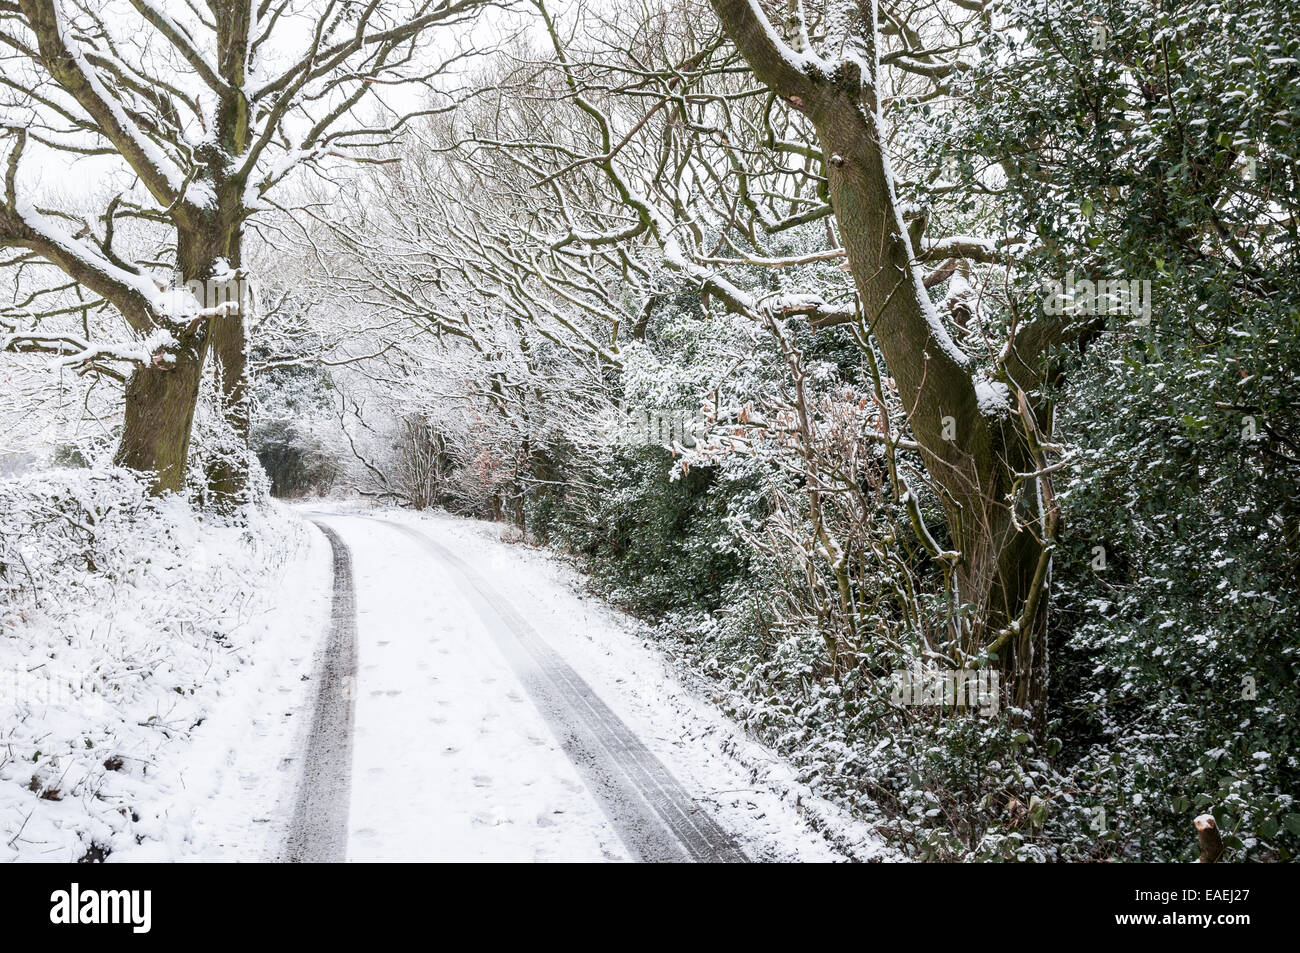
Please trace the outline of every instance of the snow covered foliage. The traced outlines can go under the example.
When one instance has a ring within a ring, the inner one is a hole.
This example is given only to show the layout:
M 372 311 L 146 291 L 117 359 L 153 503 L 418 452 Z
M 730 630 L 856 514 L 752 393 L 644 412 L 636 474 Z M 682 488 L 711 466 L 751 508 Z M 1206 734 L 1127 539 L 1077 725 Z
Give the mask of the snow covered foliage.
M 179 497 L 156 499 L 142 482 L 125 470 L 57 470 L 0 482 L 0 828 L 0 860 L 176 859 L 198 853 L 214 856 L 213 832 L 200 829 L 223 785 L 238 771 L 262 767 L 244 758 L 237 734 L 258 718 L 276 724 L 284 702 L 261 690 L 282 656 L 298 652 L 310 660 L 310 649 L 282 631 L 273 634 L 272 594 L 301 581 L 290 573 L 308 544 L 306 525 L 269 506 L 236 519 L 197 516 Z M 307 626 L 319 621 L 313 592 L 299 592 Z M 233 827 L 216 836 L 233 837 Z
M 846 333 L 816 333 L 790 322 L 779 334 L 730 315 L 706 316 L 689 309 L 664 311 L 651 319 L 644 342 L 624 348 L 626 401 L 678 409 L 690 421 L 691 447 L 612 444 L 594 459 L 581 462 L 564 492 L 540 487 L 535 503 L 549 518 L 531 522 L 531 529 L 580 557 L 602 592 L 651 620 L 662 645 L 688 670 L 707 681 L 709 694 L 754 735 L 789 759 L 810 789 L 879 822 L 895 843 L 917 858 L 1045 859 L 1055 854 L 1036 844 L 1047 814 L 1043 796 L 1055 777 L 1045 760 L 1034 756 L 1015 711 L 977 719 L 896 705 L 893 672 L 915 663 L 942 632 L 952 601 L 944 596 L 944 572 L 911 539 L 907 508 L 891 499 L 880 444 L 871 437 L 878 414 L 869 397 L 871 375 Z M 862 467 L 848 482 L 810 499 L 810 468 L 831 487 L 839 478 L 831 468 Z M 795 361 L 803 386 L 796 385 L 787 356 Z M 797 425 L 805 408 L 806 445 Z M 922 515 L 936 522 L 931 500 Z
M 997 161 L 1006 192 L 994 206 L 1003 230 L 1040 237 L 1026 249 L 1020 290 L 998 321 L 1044 315 L 1043 282 L 1118 280 L 1145 283 L 1148 308 L 1082 308 L 1054 363 L 1058 437 L 1072 449 L 1060 486 L 1064 528 L 1054 570 L 1053 646 L 1056 767 L 1068 780 L 1073 800 L 1093 813 L 1091 853 L 1143 859 L 1187 857 L 1190 820 L 1209 809 L 1237 859 L 1294 859 L 1300 851 L 1300 817 L 1293 799 L 1300 777 L 1295 696 L 1300 512 L 1296 504 L 1300 347 L 1295 296 L 1300 183 L 1296 177 L 1300 40 L 1285 26 L 1296 17 L 1295 4 L 1188 2 L 1152 6 L 1129 2 L 1048 4 L 1023 0 L 1001 10 L 1017 27 L 989 34 L 984 61 L 962 81 L 980 106 L 936 118 L 931 148 L 949 156 L 957 179 L 972 187 L 988 163 Z

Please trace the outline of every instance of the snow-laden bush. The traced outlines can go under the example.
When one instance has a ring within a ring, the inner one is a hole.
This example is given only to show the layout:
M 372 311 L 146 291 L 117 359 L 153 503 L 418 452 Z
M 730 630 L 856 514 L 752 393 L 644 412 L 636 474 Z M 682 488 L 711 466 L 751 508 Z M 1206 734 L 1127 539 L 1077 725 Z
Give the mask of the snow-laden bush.
M 258 628 L 249 624 L 267 604 L 280 570 L 305 541 L 303 525 L 274 510 L 248 510 L 235 519 L 196 515 L 180 497 L 152 498 L 132 473 L 120 470 L 60 470 L 0 483 L 0 859 L 76 860 L 128 853 L 140 858 L 183 855 L 201 782 L 181 771 L 179 755 L 225 691 L 225 681 L 247 663 Z

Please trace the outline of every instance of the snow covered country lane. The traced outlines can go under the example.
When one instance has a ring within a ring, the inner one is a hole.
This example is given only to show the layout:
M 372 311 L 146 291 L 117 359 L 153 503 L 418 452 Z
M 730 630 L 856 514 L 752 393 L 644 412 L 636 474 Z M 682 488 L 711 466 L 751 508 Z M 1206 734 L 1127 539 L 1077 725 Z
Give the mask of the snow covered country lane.
M 874 836 L 796 783 L 790 768 L 753 743 L 713 708 L 680 687 L 663 658 L 634 633 L 634 624 L 577 590 L 575 574 L 551 557 L 494 538 L 501 528 L 459 519 L 399 512 L 302 512 L 326 533 L 333 551 L 334 591 L 330 627 L 321 636 L 301 757 L 302 773 L 279 859 L 301 861 L 630 861 L 659 862 L 828 861 L 866 858 L 880 851 Z

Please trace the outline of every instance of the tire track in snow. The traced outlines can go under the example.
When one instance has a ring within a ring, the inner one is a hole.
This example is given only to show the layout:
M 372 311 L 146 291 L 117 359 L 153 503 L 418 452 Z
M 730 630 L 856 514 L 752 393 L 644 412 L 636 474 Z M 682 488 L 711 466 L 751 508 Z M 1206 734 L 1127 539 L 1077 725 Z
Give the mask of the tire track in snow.
M 478 572 L 449 550 L 414 528 L 386 520 L 378 520 L 410 537 L 465 579 L 467 598 L 521 680 L 562 747 L 597 798 L 627 849 L 643 862 L 744 862 L 748 859 L 723 829 L 696 803 L 662 763 L 536 631 Z
M 303 773 L 284 849 L 284 859 L 290 862 L 343 862 L 347 846 L 354 718 L 354 691 L 356 668 L 356 602 L 350 550 L 336 532 L 319 520 L 312 520 L 329 541 L 333 556 L 333 587 L 330 630 L 315 672 L 317 691 L 315 708 L 304 755 Z

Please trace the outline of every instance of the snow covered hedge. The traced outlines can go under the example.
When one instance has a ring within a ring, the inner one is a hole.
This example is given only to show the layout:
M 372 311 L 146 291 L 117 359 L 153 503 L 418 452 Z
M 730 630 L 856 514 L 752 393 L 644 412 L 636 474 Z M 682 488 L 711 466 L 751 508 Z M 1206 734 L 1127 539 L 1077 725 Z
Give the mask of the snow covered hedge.
M 253 509 L 234 521 L 198 515 L 179 498 L 153 499 L 129 472 L 120 470 L 61 470 L 0 483 L 0 860 L 174 859 L 192 850 L 195 805 L 218 786 L 223 765 L 188 756 L 196 731 L 225 697 L 246 690 L 248 679 L 238 679 L 266 630 L 263 613 L 287 563 L 306 545 L 306 526 L 277 509 Z

